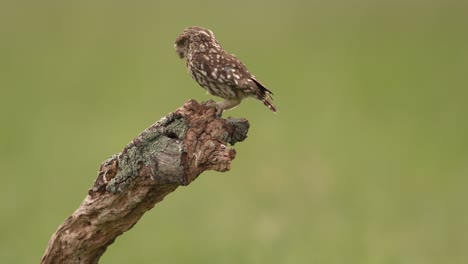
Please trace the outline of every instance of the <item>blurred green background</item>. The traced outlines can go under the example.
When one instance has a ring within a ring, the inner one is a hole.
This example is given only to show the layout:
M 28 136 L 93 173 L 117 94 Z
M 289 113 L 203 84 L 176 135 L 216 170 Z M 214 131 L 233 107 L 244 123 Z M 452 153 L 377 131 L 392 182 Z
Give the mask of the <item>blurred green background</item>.
M 185 27 L 196 25 L 212 29 L 224 48 L 240 57 L 255 75 L 274 92 L 279 114 L 274 115 L 259 102 L 250 99 L 226 115 L 249 118 L 251 125 L 248 141 L 236 145 L 237 157 L 229 173 L 206 172 L 188 187 L 181 187 L 144 216 L 134 228 L 117 239 L 102 257 L 100 263 L 462 263 L 468 263 L 468 91 L 468 4 L 461 1 L 298 1 L 206 1 L 169 2 L 159 1 L 45 1 L 20 0 L 0 2 L 0 151 L 1 187 L 0 263 L 38 263 L 53 232 L 79 205 L 92 185 L 101 162 L 121 149 L 144 129 L 191 98 L 201 101 L 211 99 L 188 75 L 183 61 L 179 60 L 173 49 L 173 41 Z

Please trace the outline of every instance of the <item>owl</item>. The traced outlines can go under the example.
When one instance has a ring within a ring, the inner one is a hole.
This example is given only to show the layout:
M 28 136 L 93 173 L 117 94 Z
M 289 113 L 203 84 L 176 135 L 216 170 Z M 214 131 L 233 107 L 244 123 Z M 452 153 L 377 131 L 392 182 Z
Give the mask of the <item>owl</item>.
M 273 112 L 277 112 L 276 108 L 273 104 L 272 92 L 267 88 L 250 73 L 242 62 L 233 55 L 225 51 L 216 39 L 212 31 L 201 27 L 189 27 L 182 32 L 177 38 L 174 46 L 179 57 L 185 60 L 188 71 L 191 76 L 197 83 L 211 94 L 223 98 L 225 101 L 214 103 L 220 116 L 223 111 L 231 109 L 239 105 L 244 98 L 252 97 L 259 100 Z

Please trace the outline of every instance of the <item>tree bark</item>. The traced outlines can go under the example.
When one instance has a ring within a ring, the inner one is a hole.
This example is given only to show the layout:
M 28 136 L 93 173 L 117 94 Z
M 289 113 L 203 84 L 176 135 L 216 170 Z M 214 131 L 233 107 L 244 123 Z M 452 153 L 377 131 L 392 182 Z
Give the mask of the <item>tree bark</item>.
M 223 119 L 216 116 L 216 109 L 190 100 L 174 112 L 170 113 L 144 131 L 124 148 L 122 152 L 114 155 L 102 163 L 93 187 L 88 192 L 87 196 L 80 206 L 57 230 L 51 237 L 41 263 L 96 263 L 108 247 L 119 235 L 133 227 L 144 214 L 180 185 L 188 185 L 205 170 L 228 171 L 236 153 L 234 149 L 227 147 L 227 143 L 232 145 L 245 139 L 249 128 L 249 122 L 244 119 Z

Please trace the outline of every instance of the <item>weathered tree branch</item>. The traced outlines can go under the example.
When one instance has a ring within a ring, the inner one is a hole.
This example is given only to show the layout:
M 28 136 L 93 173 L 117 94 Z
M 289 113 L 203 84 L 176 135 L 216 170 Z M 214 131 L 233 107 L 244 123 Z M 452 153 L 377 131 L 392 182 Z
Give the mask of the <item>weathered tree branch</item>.
M 42 263 L 97 263 L 100 257 L 119 235 L 133 227 L 146 211 L 150 210 L 158 202 L 181 185 L 187 185 L 197 178 L 204 170 L 228 171 L 236 153 L 234 149 L 228 148 L 227 143 L 232 145 L 245 139 L 250 125 L 246 119 L 224 119 L 216 117 L 216 109 L 191 100 L 144 131 L 120 152 L 102 163 L 94 185 L 81 205 L 57 230 L 52 236 L 42 259 Z

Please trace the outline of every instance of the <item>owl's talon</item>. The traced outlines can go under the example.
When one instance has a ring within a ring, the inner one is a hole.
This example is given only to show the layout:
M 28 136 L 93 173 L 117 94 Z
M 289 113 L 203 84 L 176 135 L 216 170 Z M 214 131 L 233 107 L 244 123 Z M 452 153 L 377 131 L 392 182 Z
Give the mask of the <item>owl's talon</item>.
M 223 113 L 223 109 L 220 107 L 216 107 L 217 111 L 216 113 L 216 117 L 221 118 Z
M 209 108 L 216 108 L 216 117 L 220 118 L 222 115 L 224 109 L 222 107 L 219 103 L 211 99 L 209 100 L 202 103 L 202 104 Z

